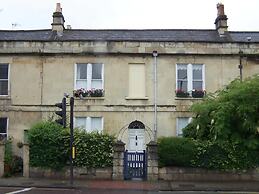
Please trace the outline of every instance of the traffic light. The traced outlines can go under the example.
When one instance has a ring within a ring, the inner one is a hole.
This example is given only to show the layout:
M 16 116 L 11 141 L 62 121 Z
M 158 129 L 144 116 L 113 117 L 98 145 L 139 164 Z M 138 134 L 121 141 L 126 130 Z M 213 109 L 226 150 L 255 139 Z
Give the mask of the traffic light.
M 65 128 L 66 126 L 66 98 L 63 98 L 61 103 L 57 103 L 54 105 L 62 110 L 58 111 L 55 111 L 56 114 L 62 118 L 56 120 L 54 121 L 61 125 Z

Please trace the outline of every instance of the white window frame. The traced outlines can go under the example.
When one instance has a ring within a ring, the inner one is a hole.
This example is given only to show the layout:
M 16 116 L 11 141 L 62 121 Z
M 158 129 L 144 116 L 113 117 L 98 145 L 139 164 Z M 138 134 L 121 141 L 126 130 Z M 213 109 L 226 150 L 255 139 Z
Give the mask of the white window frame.
M 188 118 L 188 124 L 192 121 L 192 117 L 177 117 L 176 120 L 176 136 L 178 137 L 182 137 L 183 132 L 182 131 L 183 127 L 182 129 L 180 129 L 178 129 L 179 123 L 179 119 L 184 118 Z M 180 130 L 181 130 L 181 134 L 180 131 Z
M 191 92 L 193 89 L 193 65 L 202 65 L 202 90 L 205 90 L 205 64 L 200 64 L 196 63 L 198 64 L 184 64 L 187 65 L 187 92 Z M 178 65 L 182 65 L 185 63 L 178 63 L 180 64 L 176 64 L 176 90 L 179 89 L 178 86 Z
M 101 71 L 102 80 L 101 78 L 102 83 L 102 87 L 100 88 L 94 88 L 97 89 L 104 89 L 104 64 L 102 63 L 78 63 L 74 64 L 74 89 L 77 90 L 75 89 L 79 89 L 81 88 L 77 88 L 77 65 L 79 64 L 83 64 L 87 65 L 87 80 L 86 78 L 87 83 L 87 87 L 83 89 L 89 90 L 93 89 L 92 85 L 92 81 L 97 80 L 101 80 L 99 79 L 92 79 L 92 65 L 97 64 L 101 64 L 102 66 L 102 73 Z
M 97 132 L 103 132 L 104 121 L 103 117 L 94 116 L 90 117 L 78 116 L 79 117 L 74 117 L 74 124 L 76 120 L 76 118 L 84 118 L 85 120 L 85 124 L 86 128 L 83 129 L 87 132 L 99 131 Z M 94 118 L 101 118 L 101 129 L 97 130 L 93 130 L 91 124 L 91 119 Z
M 9 96 L 10 92 L 10 64 L 8 63 L 0 63 L 0 65 L 8 65 L 8 78 L 6 79 L 0 79 L 0 81 L 7 81 L 8 82 L 7 85 L 8 85 L 7 94 L 3 95 L 0 94 L 0 96 Z
M 6 133 L 0 133 L 1 135 L 6 134 L 6 138 L 8 138 L 8 134 L 9 124 L 9 117 L 6 117 L 2 116 L 4 117 L 1 116 L 0 118 L 7 118 L 6 127 Z

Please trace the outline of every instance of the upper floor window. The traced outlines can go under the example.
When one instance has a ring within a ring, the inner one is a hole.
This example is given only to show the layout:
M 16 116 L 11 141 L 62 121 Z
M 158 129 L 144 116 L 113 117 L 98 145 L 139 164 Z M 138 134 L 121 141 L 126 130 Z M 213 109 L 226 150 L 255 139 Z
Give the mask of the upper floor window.
M 190 93 L 190 95 L 193 90 L 200 91 L 204 91 L 205 89 L 205 68 L 203 64 L 177 64 L 176 67 L 177 71 L 176 72 L 176 90 Z
M 79 128 L 86 130 L 88 132 L 97 131 L 101 132 L 103 129 L 103 118 L 101 117 L 75 117 L 75 125 L 78 129 Z
M 8 118 L 4 117 L 0 117 L 0 140 L 4 140 L 3 139 L 7 138 L 7 134 L 8 124 Z
M 183 128 L 185 128 L 191 121 L 191 117 L 178 117 L 176 123 L 176 135 L 180 137 L 184 136 L 183 135 Z
M 7 64 L 0 64 L 0 95 L 8 95 L 9 79 L 9 65 Z
M 83 88 L 87 90 L 96 89 L 103 89 L 103 68 L 103 64 L 97 64 L 99 63 L 94 64 L 88 63 L 86 64 L 76 64 L 75 69 L 75 74 L 76 72 L 75 79 L 75 89 L 79 89 Z

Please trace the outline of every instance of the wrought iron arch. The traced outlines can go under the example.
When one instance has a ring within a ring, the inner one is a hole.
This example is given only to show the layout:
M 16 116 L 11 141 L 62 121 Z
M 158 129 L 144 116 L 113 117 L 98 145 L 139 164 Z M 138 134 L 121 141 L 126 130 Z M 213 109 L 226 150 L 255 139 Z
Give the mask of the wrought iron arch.
M 132 122 L 131 122 L 128 127 L 130 129 L 145 129 L 145 125 L 141 122 L 137 120 L 136 120 Z

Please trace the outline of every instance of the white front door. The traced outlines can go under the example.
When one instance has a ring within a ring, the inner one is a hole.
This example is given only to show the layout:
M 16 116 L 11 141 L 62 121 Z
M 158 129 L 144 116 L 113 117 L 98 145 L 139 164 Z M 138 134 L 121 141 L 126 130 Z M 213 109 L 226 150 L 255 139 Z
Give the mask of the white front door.
M 144 129 L 127 129 L 129 130 L 128 133 L 129 140 L 128 151 L 133 152 L 143 152 L 144 149 L 145 151 L 145 136 Z

